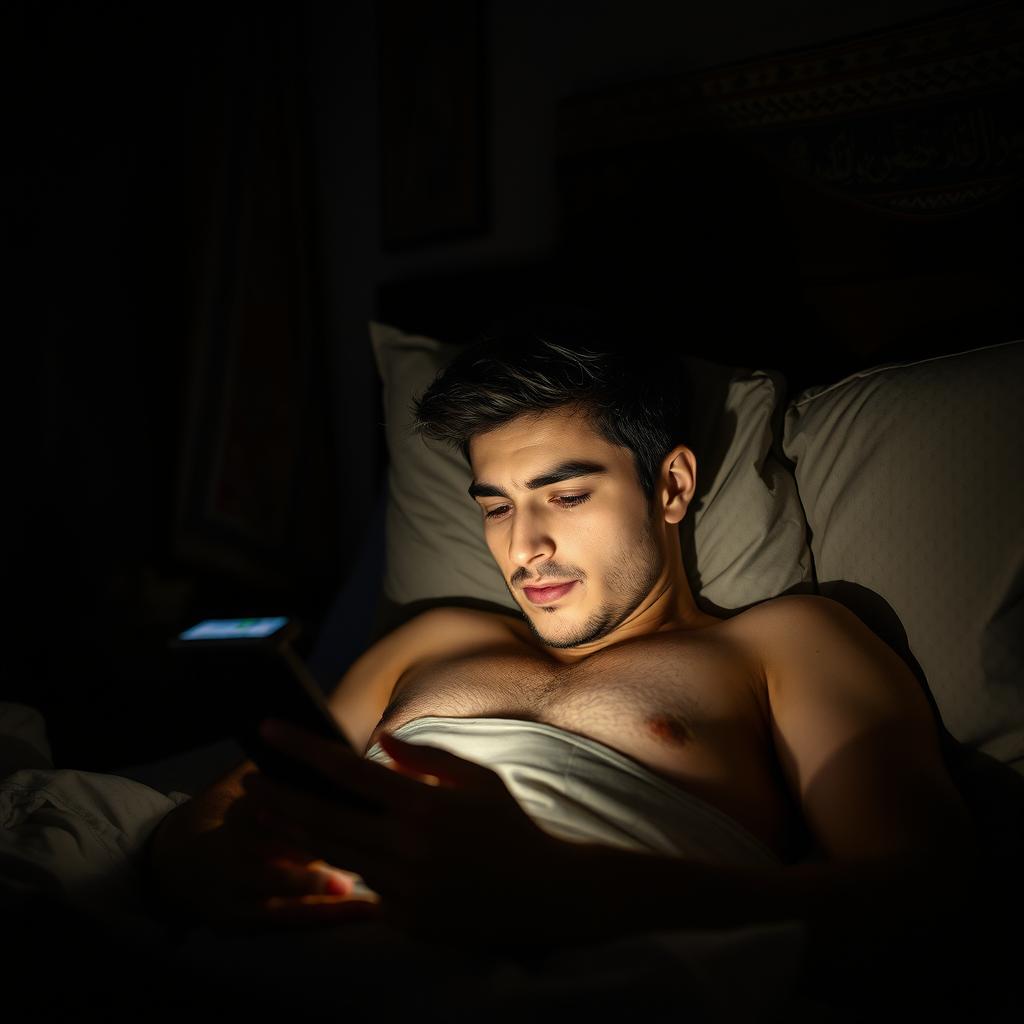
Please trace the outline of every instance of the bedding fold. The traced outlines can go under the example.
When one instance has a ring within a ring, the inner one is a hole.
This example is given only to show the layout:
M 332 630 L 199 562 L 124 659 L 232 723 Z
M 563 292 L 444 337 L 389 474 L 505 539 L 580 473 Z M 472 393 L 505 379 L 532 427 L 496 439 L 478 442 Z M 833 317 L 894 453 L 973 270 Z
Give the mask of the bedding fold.
M 538 825 L 556 837 L 727 865 L 776 866 L 782 862 L 758 839 L 732 818 L 627 756 L 599 742 L 545 723 L 504 718 L 461 718 L 426 716 L 408 721 L 393 732 L 401 740 L 438 747 L 494 770 L 523 808 Z M 376 742 L 367 752 L 367 758 L 385 763 L 388 757 Z
M 190 797 L 177 791 L 166 795 L 136 781 L 109 774 L 54 767 L 42 716 L 32 707 L 0 701 L 0 907 L 17 907 L 37 896 L 61 899 L 80 911 L 115 927 L 125 925 L 133 928 L 146 921 L 136 867 L 138 854 L 146 839 L 164 815 Z

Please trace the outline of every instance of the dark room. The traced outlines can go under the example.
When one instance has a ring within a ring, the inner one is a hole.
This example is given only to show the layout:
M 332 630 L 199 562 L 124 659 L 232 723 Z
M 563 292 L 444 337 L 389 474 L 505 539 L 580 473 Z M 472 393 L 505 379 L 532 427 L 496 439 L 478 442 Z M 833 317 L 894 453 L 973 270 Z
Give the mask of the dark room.
M 1008 1024 L 1024 1012 L 1019 977 L 1024 867 L 1024 6 L 1014 0 L 715 0 L 386 0 L 106 3 L 5 4 L 4 240 L 8 273 L 5 584 L 11 660 L 0 676 L 0 914 L 4 923 L 5 1020 L 182 1021 L 258 1013 L 270 1020 L 556 1021 L 602 1019 L 823 1024 L 918 1020 Z

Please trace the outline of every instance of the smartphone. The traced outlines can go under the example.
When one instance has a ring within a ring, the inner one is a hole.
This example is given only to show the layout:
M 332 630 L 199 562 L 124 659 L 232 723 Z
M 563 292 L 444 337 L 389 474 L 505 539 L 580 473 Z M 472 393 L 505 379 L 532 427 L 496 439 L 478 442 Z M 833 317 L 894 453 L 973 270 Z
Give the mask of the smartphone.
M 366 807 L 367 802 L 339 788 L 314 769 L 267 744 L 259 735 L 259 725 L 267 718 L 277 718 L 355 751 L 329 710 L 321 690 L 291 645 L 301 631 L 299 624 L 285 616 L 201 620 L 170 640 L 171 649 L 185 664 L 183 668 L 192 682 L 215 689 L 217 706 L 227 706 L 233 734 L 249 758 L 270 778 L 331 799 L 342 797 Z

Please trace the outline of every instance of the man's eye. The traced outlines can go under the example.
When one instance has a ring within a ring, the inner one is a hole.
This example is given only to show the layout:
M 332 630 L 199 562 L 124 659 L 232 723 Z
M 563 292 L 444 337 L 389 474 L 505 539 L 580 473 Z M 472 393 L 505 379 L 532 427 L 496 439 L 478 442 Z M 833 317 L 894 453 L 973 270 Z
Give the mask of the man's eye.
M 591 495 L 587 493 L 585 494 L 560 496 L 556 500 L 565 507 L 575 507 L 589 500 Z
M 554 498 L 553 501 L 563 508 L 570 508 L 575 507 L 589 500 L 591 496 L 589 493 L 575 495 L 565 495 Z M 512 506 L 506 505 L 501 505 L 485 512 L 484 515 L 486 519 L 496 520 L 504 517 L 509 511 Z

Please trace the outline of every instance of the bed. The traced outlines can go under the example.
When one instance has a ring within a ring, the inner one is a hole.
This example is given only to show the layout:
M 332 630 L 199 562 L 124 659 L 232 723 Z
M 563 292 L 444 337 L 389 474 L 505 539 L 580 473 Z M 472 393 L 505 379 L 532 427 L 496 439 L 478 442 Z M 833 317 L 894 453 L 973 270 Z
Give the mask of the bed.
M 1014 882 L 1024 847 L 1024 689 L 1021 672 L 1024 607 L 1021 603 L 1023 497 L 1018 474 L 1024 342 L 1011 342 L 914 362 L 873 367 L 825 387 L 811 387 L 782 404 L 780 374 L 686 358 L 681 361 L 694 392 L 714 399 L 697 409 L 694 443 L 708 468 L 686 536 L 687 566 L 703 608 L 725 615 L 780 593 L 821 592 L 846 603 L 899 651 L 918 674 L 950 738 L 950 763 L 973 810 L 994 868 L 1005 874 L 1004 906 L 983 908 L 970 943 L 987 954 L 966 973 L 976 1020 L 1011 995 L 1001 928 L 1013 921 Z M 613 1006 L 661 1018 L 684 993 L 695 1019 L 751 1019 L 803 1012 L 810 1019 L 845 1019 L 835 1007 L 793 995 L 803 936 L 797 923 L 702 935 L 682 932 L 641 936 L 536 962 L 496 964 L 460 951 L 396 947 L 394 936 L 371 932 L 223 935 L 203 928 L 173 941 L 140 911 L 134 884 L 134 856 L 160 815 L 242 757 L 228 740 L 155 763 L 130 766 L 109 775 L 50 768 L 43 720 L 29 708 L 5 704 L 0 720 L 6 779 L 0 790 L 0 890 L 35 970 L 62 984 L 46 1000 L 70 1000 L 68 1010 L 104 995 L 125 1010 L 152 996 L 168 1015 L 200 1006 L 221 1011 L 247 1002 L 325 1010 L 339 994 L 323 978 L 338 978 L 348 1005 L 371 1006 L 397 961 L 421 1011 L 445 1007 L 441 1019 L 468 1019 L 482 1004 L 515 1018 L 540 1003 L 553 1013 Z M 439 602 L 508 607 L 509 597 L 480 539 L 475 510 L 463 501 L 469 470 L 447 451 L 413 438 L 405 428 L 408 403 L 452 353 L 451 345 L 375 323 L 370 331 L 382 376 L 391 458 L 385 520 L 384 620 L 377 628 Z M 917 963 L 927 985 L 937 982 Z
M 1011 5 L 994 4 L 815 49 L 568 98 L 560 105 L 558 165 L 565 242 L 544 256 L 516 264 L 386 283 L 367 333 L 378 371 L 388 460 L 387 483 L 355 569 L 324 623 L 310 661 L 327 687 L 359 651 L 350 624 L 360 622 L 367 642 L 424 608 L 446 603 L 508 608 L 510 599 L 479 535 L 478 513 L 464 498 L 469 472 L 456 456 L 409 434 L 409 402 L 455 351 L 495 316 L 526 306 L 600 309 L 643 345 L 676 351 L 698 463 L 698 494 L 682 526 L 684 561 L 699 606 L 725 616 L 782 593 L 822 593 L 846 604 L 901 655 L 916 673 L 942 726 L 951 769 L 973 812 L 993 869 L 993 902 L 955 933 L 945 954 L 930 944 L 895 967 L 911 972 L 900 1002 L 880 1004 L 885 972 L 869 950 L 832 992 L 807 994 L 797 984 L 804 937 L 798 922 L 712 933 L 667 932 L 513 961 L 401 941 L 381 930 L 170 935 L 140 910 L 135 854 L 159 816 L 242 759 L 230 739 L 101 775 L 52 766 L 43 721 L 29 707 L 0 704 L 0 897 L 17 942 L 6 996 L 30 1012 L 77 1012 L 103 1003 L 107 1015 L 179 1020 L 184 1015 L 275 1010 L 310 1019 L 342 1010 L 454 1020 L 615 1012 L 658 1019 L 845 1021 L 920 1010 L 974 1020 L 1016 1020 L 1013 953 L 1020 922 L 1024 813 L 1024 489 L 1019 471 L 1024 419 L 1024 353 L 1020 255 L 1011 247 L 1021 208 L 1021 154 L 1009 112 L 1020 107 L 1023 22 Z M 983 123 L 991 154 L 952 162 L 935 141 L 964 142 L 941 127 Z M 381 597 L 367 620 L 367 588 Z M 841 176 L 834 160 L 858 152 Z

